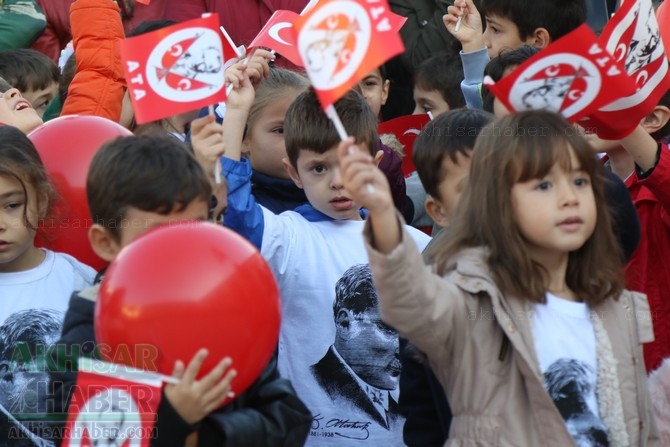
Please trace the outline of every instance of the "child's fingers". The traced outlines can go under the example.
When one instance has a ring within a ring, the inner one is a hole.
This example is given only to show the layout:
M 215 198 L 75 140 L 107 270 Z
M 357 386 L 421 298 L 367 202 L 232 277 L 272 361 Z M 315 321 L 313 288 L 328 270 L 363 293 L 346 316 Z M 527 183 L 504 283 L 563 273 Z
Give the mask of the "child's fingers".
M 208 354 L 207 349 L 200 349 L 195 355 L 189 363 L 184 373 L 182 380 L 188 383 L 194 382 L 197 375 L 198 374 L 203 363 Z
M 205 115 L 207 116 L 200 117 L 193 120 L 190 124 L 191 134 L 197 134 L 201 132 L 205 127 L 215 119 L 212 115 Z
M 220 379 L 223 375 L 225 371 L 229 368 L 232 363 L 232 359 L 226 357 L 219 362 L 212 370 L 199 381 L 200 386 L 204 389 L 207 390 L 213 387 Z
M 205 396 L 206 402 L 208 402 L 215 410 L 226 398 L 235 396 L 230 389 L 232 381 L 236 377 L 237 373 L 236 369 L 232 369 L 226 373 L 226 374 Z
M 181 379 L 184 373 L 185 367 L 183 361 L 179 360 L 178 359 L 175 363 L 172 373 L 172 377 L 176 378 Z

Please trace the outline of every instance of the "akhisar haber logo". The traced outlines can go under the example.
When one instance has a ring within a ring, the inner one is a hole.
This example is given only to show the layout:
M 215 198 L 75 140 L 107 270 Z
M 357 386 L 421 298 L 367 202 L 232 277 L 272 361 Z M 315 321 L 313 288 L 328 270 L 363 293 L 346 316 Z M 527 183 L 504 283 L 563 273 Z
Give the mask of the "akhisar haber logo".
M 73 426 L 69 446 L 134 447 L 140 447 L 142 443 L 143 429 L 137 404 L 131 395 L 123 390 L 117 388 L 103 389 L 90 398 L 80 410 Z
M 351 1 L 338 1 L 329 3 L 320 8 L 307 20 L 298 36 L 298 49 L 310 73 L 310 78 L 315 88 L 319 90 L 336 88 L 350 79 L 366 55 L 371 41 L 371 23 L 367 10 L 358 3 Z
M 179 102 L 189 102 L 204 99 L 214 94 L 224 87 L 225 82 L 223 73 L 224 59 L 221 38 L 213 29 L 198 27 L 193 27 L 177 31 L 167 36 L 159 42 L 149 56 L 147 61 L 146 70 L 147 80 L 155 92 L 162 97 L 169 100 Z
M 573 116 L 583 110 L 597 97 L 602 85 L 601 75 L 596 65 L 588 59 L 576 54 L 566 53 L 558 53 L 540 59 L 525 69 L 518 77 L 509 94 L 509 100 L 515 110 L 543 109 L 561 113 L 567 117 Z

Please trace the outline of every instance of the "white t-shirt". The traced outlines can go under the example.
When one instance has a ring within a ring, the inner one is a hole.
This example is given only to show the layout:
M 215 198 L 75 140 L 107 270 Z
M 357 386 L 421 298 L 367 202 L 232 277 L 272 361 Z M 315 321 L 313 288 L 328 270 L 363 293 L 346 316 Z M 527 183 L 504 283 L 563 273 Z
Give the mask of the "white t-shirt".
M 547 304 L 535 304 L 533 315 L 533 337 L 541 371 L 545 380 L 545 387 L 565 420 L 567 428 L 578 446 L 594 446 L 607 445 L 607 429 L 600 418 L 597 395 L 597 363 L 595 334 L 588 306 L 584 303 L 571 301 L 546 293 Z
M 264 208 L 264 228 L 261 252 L 273 270 L 282 294 L 282 318 L 279 342 L 278 367 L 282 376 L 290 379 L 298 395 L 312 412 L 313 421 L 306 447 L 355 446 L 386 447 L 403 446 L 402 431 L 404 420 L 397 410 L 398 388 L 380 389 L 366 383 L 344 359 L 344 355 L 332 347 L 337 333 L 333 306 L 335 298 L 336 283 L 347 273 L 347 279 L 362 274 L 368 263 L 362 232 L 365 222 L 329 220 L 310 222 L 297 212 L 287 211 L 277 216 Z M 357 358 L 363 365 L 357 365 L 357 370 L 368 368 L 391 383 L 389 376 L 399 377 L 399 361 L 395 364 L 390 353 L 393 345 L 397 349 L 397 334 L 391 334 L 377 319 L 376 324 L 354 318 L 346 325 L 370 335 L 359 337 L 351 334 L 349 347 L 361 353 Z M 406 227 L 421 251 L 431 238 L 418 230 Z
M 72 293 L 84 289 L 93 283 L 96 273 L 94 269 L 78 261 L 70 255 L 44 250 L 46 257 L 37 267 L 26 271 L 11 273 L 0 273 L 0 372 L 0 403 L 6 411 L 14 414 L 39 413 L 44 412 L 44 393 L 47 389 L 48 377 L 45 368 L 44 359 L 50 346 L 60 337 L 63 320 Z M 26 366 L 29 360 L 36 362 L 31 366 Z

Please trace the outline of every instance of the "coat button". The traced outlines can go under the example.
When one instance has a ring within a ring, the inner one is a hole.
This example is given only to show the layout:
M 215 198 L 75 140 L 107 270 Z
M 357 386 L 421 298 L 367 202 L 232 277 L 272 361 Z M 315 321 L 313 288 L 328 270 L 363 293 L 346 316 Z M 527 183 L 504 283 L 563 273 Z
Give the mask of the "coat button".
M 516 329 L 514 325 L 513 324 L 509 324 L 507 327 L 508 332 L 513 333 L 517 332 L 516 331 Z
M 426 20 L 422 20 L 420 24 L 421 24 L 422 27 L 427 25 L 428 23 L 428 21 Z
M 632 359 L 634 365 L 637 365 L 637 359 L 638 358 L 634 357 Z

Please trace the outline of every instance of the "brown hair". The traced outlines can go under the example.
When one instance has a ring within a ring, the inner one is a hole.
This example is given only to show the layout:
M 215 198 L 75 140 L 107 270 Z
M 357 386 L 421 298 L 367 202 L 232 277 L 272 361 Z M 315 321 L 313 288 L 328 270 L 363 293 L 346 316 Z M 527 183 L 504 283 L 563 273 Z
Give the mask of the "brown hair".
M 571 151 L 575 156 L 582 170 L 590 176 L 597 209 L 597 222 L 593 233 L 583 246 L 569 254 L 566 282 L 569 288 L 591 307 L 610 297 L 617 297 L 623 288 L 621 252 L 612 228 L 612 219 L 604 194 L 604 185 L 607 180 L 604 168 L 594 155 L 591 148 L 570 123 L 558 114 L 545 111 L 526 111 L 506 116 L 484 128 L 476 142 L 472 157 L 470 177 L 457 208 L 456 215 L 448 231 L 438 235 L 425 256 L 436 265 L 438 273 L 443 274 L 454 268 L 449 259 L 465 248 L 482 246 L 488 249 L 488 265 L 498 286 L 504 294 L 511 294 L 536 302 L 544 302 L 547 285 L 546 270 L 528 255 L 525 241 L 516 224 L 511 198 L 511 190 L 514 184 L 544 177 L 556 163 L 569 168 Z
M 174 211 L 181 211 L 196 199 L 209 201 L 212 192 L 210 183 L 203 169 L 186 147 L 172 136 L 137 136 L 120 137 L 105 144 L 94 154 L 87 176 L 86 190 L 89 208 L 94 222 L 108 229 L 111 235 L 119 240 L 122 222 L 129 207 L 166 215 Z
M 296 98 L 287 111 L 284 123 L 284 137 L 288 157 L 293 167 L 297 169 L 297 160 L 301 150 L 307 150 L 322 154 L 336 146 L 341 140 L 333 124 L 323 111 L 314 89 L 310 87 Z M 345 129 L 349 135 L 354 137 L 357 144 L 366 144 L 371 156 L 375 154 L 378 148 L 377 119 L 372 110 L 360 93 L 351 90 L 335 103 L 335 109 L 340 118 Z
M 278 97 L 284 95 L 288 89 L 297 92 L 301 92 L 307 89 L 310 84 L 308 78 L 296 72 L 291 70 L 274 67 L 270 69 L 270 74 L 260 82 L 256 89 L 255 97 L 248 114 L 247 123 L 248 128 L 253 127 L 262 111 L 266 108 L 266 106 Z
M 494 118 L 493 114 L 477 109 L 468 109 L 464 108 L 449 111 L 440 115 L 426 125 L 417 138 L 413 146 L 412 160 L 424 188 L 428 194 L 435 198 L 440 199 L 439 192 L 439 186 L 446 176 L 442 165 L 444 158 L 448 157 L 453 163 L 457 162 L 459 153 L 464 156 L 469 157 L 475 144 L 476 139 L 482 128 L 491 122 Z
M 30 139 L 18 129 L 11 126 L 0 126 L 0 176 L 15 178 L 22 187 L 25 198 L 25 203 L 23 214 L 25 226 L 33 230 L 37 231 L 36 222 L 30 222 L 28 218 L 29 200 L 29 186 L 34 190 L 37 201 L 36 208 L 39 219 L 45 219 L 51 212 L 57 195 L 49 179 L 39 154 Z

